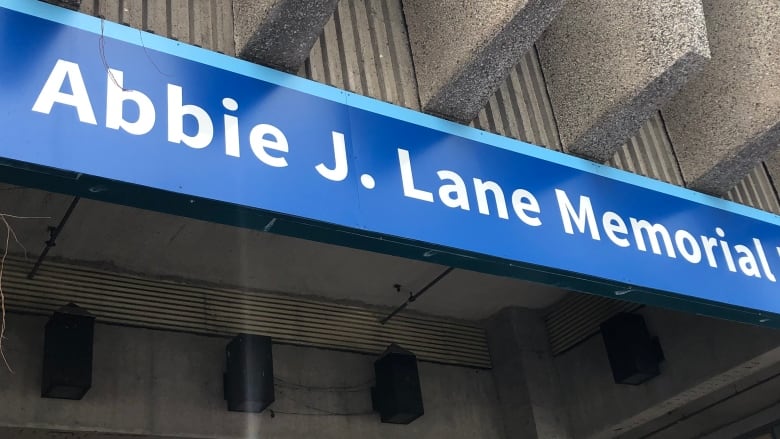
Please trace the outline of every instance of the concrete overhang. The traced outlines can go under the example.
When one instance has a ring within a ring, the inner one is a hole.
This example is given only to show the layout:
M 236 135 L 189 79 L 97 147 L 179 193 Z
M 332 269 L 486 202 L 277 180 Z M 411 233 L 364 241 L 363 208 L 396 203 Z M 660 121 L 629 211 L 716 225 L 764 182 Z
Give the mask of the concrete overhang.
M 446 268 L 439 265 L 218 224 L 90 200 L 81 199 L 49 254 L 51 258 L 122 272 L 179 281 L 189 284 L 217 285 L 251 291 L 265 291 L 324 298 L 328 300 L 383 307 L 391 309 L 406 301 L 409 292 L 416 292 L 434 279 Z M 407 308 L 412 311 L 467 320 L 480 320 L 507 306 L 520 306 L 528 308 L 545 308 L 566 294 L 563 290 L 534 283 L 456 269 Z M 73 197 L 31 189 L 4 185 L 0 191 L 0 202 L 4 213 L 31 219 L 7 218 L 22 246 L 12 243 L 12 252 L 22 253 L 24 247 L 33 261 L 49 237 L 46 227 L 58 224 Z M 396 291 L 394 284 L 399 284 L 401 291 Z
M 723 195 L 732 188 L 758 164 L 776 150 L 780 142 L 780 65 L 780 6 L 775 0 L 755 0 L 736 2 L 729 0 L 708 0 L 703 2 L 712 58 L 700 75 L 688 83 L 662 111 L 687 186 L 695 190 L 716 195 Z

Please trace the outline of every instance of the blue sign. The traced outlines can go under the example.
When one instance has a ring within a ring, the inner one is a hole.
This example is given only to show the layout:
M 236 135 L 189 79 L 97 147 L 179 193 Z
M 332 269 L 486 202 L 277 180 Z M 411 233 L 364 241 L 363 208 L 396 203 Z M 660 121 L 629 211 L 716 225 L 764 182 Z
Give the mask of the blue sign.
M 364 237 L 384 251 L 424 258 L 505 274 L 541 273 L 546 281 L 570 287 L 581 279 L 584 290 L 652 303 L 656 296 L 682 301 L 680 307 L 718 315 L 713 309 L 735 310 L 754 323 L 776 324 L 780 306 L 780 218 L 774 215 L 387 104 L 228 57 L 39 2 L 0 0 L 0 157 L 17 168 L 55 169 L 73 173 L 73 180 L 96 177 L 107 183 L 118 182 L 200 203 L 209 201 L 264 214 L 270 219 L 263 228 L 274 231 L 274 221 L 300 221 L 335 235 Z M 88 188 L 95 194 L 105 190 L 99 185 Z

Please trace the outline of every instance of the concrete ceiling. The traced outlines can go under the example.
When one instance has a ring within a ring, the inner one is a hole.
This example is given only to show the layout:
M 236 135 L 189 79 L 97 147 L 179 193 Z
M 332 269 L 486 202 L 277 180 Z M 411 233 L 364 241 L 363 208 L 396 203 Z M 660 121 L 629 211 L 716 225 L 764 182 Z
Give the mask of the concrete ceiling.
M 137 435 L 114 434 L 106 433 L 83 431 L 58 431 L 30 428 L 0 428 L 0 437 L 18 439 L 176 439 L 172 437 L 163 438 L 159 436 Z
M 404 302 L 409 291 L 417 291 L 447 268 L 438 265 L 217 224 L 89 200 L 82 198 L 48 256 L 118 271 L 195 283 L 206 283 L 252 290 L 272 291 L 389 307 L 394 307 Z M 471 320 L 482 319 L 507 306 L 542 308 L 549 306 L 566 294 L 563 290 L 538 284 L 462 270 L 455 270 L 408 308 L 419 312 Z M 19 240 L 32 257 L 38 256 L 48 238 L 47 227 L 58 224 L 73 197 L 3 184 L 0 188 L 0 212 L 23 217 L 48 217 L 30 219 L 8 218 Z M 12 244 L 11 251 L 21 253 L 21 247 Z M 402 293 L 395 291 L 394 284 L 402 285 Z

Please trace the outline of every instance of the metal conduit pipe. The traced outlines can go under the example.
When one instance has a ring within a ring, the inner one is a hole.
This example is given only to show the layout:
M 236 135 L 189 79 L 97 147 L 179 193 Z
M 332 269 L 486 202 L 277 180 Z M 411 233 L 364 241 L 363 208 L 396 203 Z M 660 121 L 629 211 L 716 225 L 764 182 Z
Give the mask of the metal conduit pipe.
M 49 230 L 50 235 L 48 240 L 45 242 L 45 246 L 43 250 L 31 270 L 27 275 L 27 279 L 33 279 L 47 255 L 50 249 L 56 245 L 56 240 L 58 236 L 63 229 L 79 201 L 81 197 L 75 196 L 71 202 L 64 215 L 56 227 L 50 227 Z

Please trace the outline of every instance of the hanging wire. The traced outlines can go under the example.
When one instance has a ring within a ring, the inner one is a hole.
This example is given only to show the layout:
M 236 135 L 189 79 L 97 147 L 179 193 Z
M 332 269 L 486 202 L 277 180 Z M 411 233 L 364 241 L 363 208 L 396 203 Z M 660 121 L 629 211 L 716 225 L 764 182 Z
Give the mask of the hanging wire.
M 355 393 L 365 391 L 371 388 L 374 382 L 373 380 L 354 385 L 338 386 L 320 386 L 308 385 L 300 383 L 296 383 L 279 377 L 274 377 L 274 381 L 282 387 L 286 387 L 294 389 L 314 391 L 324 392 L 345 393 Z
M 272 418 L 277 413 L 290 415 L 313 416 L 366 416 L 375 414 L 374 410 L 350 411 L 336 411 L 323 408 L 312 405 L 293 397 L 287 392 L 282 391 L 280 395 L 284 395 L 280 399 L 287 400 L 311 411 L 302 411 L 270 409 Z
M 409 297 L 404 303 L 399 306 L 388 315 L 380 320 L 378 321 L 381 325 L 385 324 L 398 313 L 405 309 L 409 305 L 448 275 L 454 270 L 454 267 L 449 267 L 439 275 L 425 286 L 418 292 L 414 294 L 410 293 Z

